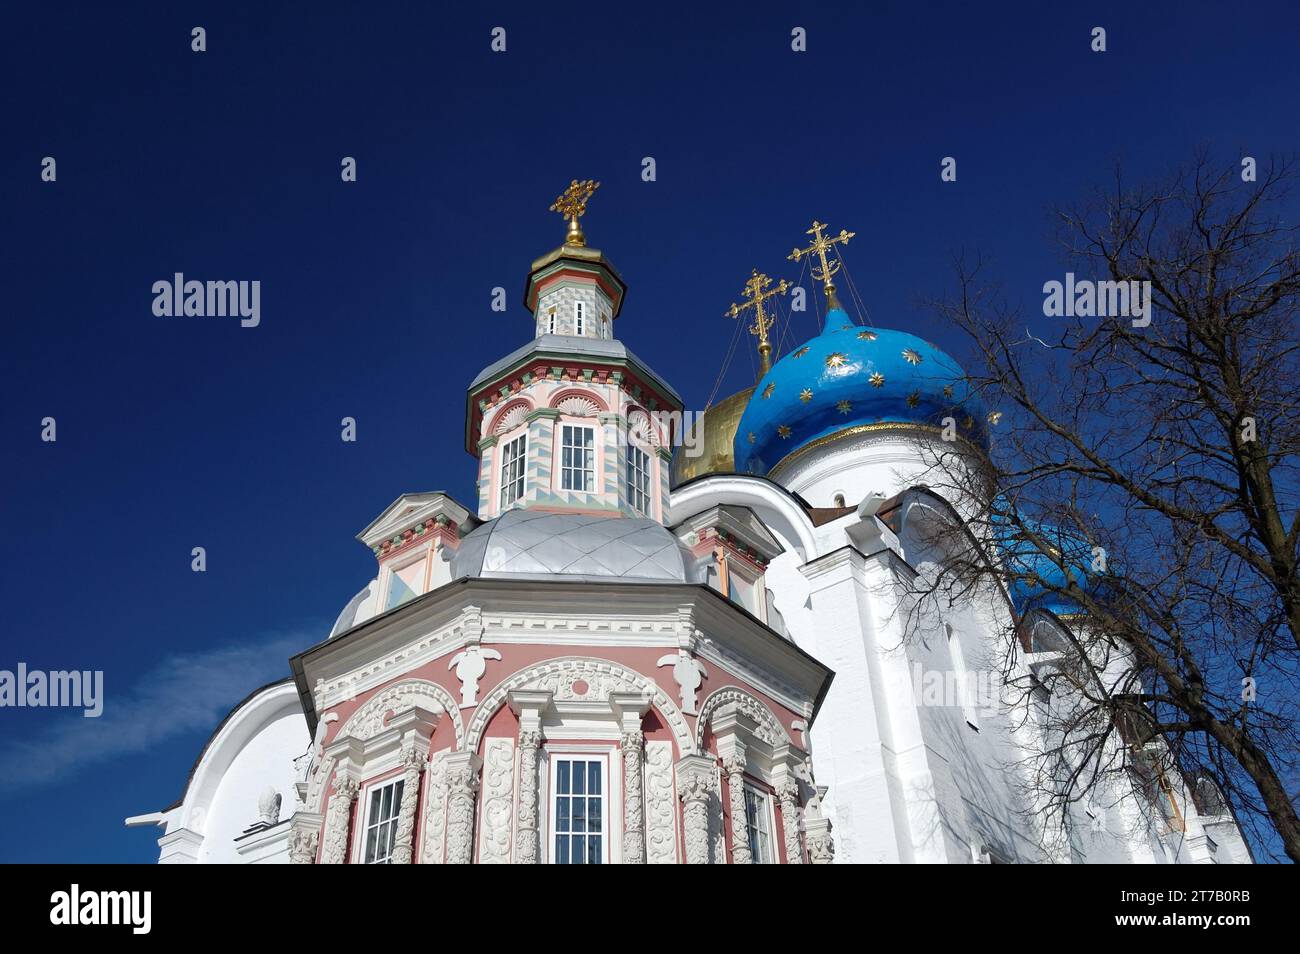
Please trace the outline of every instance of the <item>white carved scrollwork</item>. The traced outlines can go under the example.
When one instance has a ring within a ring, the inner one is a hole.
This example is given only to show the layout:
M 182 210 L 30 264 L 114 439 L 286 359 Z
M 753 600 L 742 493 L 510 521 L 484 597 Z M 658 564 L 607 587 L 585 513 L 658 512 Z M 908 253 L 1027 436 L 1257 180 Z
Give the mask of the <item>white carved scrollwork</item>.
M 446 809 L 448 790 L 446 772 L 447 750 L 434 753 L 426 770 L 426 786 L 423 830 L 423 848 L 420 861 L 425 864 L 442 864 L 444 860 L 444 851 L 446 831 Z
M 717 690 L 709 696 L 701 707 L 697 725 L 697 746 L 702 746 L 704 734 L 716 713 L 724 707 L 733 706 L 756 724 L 755 736 L 772 746 L 791 741 L 782 725 L 770 708 L 753 696 L 735 686 L 729 686 Z
M 736 864 L 751 864 L 752 860 L 748 837 L 746 808 L 744 790 L 744 771 L 747 763 L 743 750 L 731 754 L 724 761 L 723 767 L 727 777 L 731 823 L 732 847 L 732 861 Z
M 708 864 L 710 860 L 709 827 L 709 801 L 712 794 L 712 788 L 706 780 L 700 777 L 690 777 L 679 782 L 679 793 L 684 806 L 684 822 L 686 845 L 686 859 L 688 864 Z
M 642 766 L 645 738 L 642 730 L 623 731 L 621 738 L 621 746 L 624 768 L 624 809 L 623 864 L 645 864 L 645 844 Z
M 446 712 L 454 725 L 457 747 L 463 747 L 464 729 L 457 704 L 446 688 L 427 680 L 406 680 L 388 687 L 373 695 L 347 720 L 335 738 L 350 736 L 362 741 L 368 740 L 385 728 L 385 721 L 390 713 L 398 713 L 414 708 L 422 708 L 433 714 Z
M 514 780 L 514 742 L 508 738 L 490 738 L 486 744 L 484 754 L 480 838 L 478 859 L 480 864 L 509 864 L 512 840 Z
M 799 864 L 803 862 L 800 837 L 799 800 L 799 785 L 795 779 L 788 778 L 777 787 L 776 792 L 780 804 L 785 844 L 786 864 Z
M 358 793 L 358 782 L 348 774 L 337 774 L 334 779 L 335 790 L 330 799 L 326 820 L 322 864 L 343 864 L 346 860 L 349 829 L 353 803 Z
M 677 860 L 677 828 L 672 769 L 672 743 L 665 741 L 653 741 L 646 744 L 645 777 L 646 845 L 647 861 L 652 864 L 675 864 Z
M 640 673 L 603 659 L 579 657 L 562 657 L 537 664 L 515 673 L 498 683 L 479 704 L 467 727 L 464 748 L 475 751 L 493 715 L 507 700 L 512 690 L 549 690 L 556 701 L 603 701 L 613 692 L 645 693 L 673 734 L 681 754 L 690 754 L 696 750 L 694 737 L 679 707 L 658 684 Z
M 539 731 L 522 730 L 519 736 L 520 766 L 519 800 L 516 824 L 515 862 L 522 864 L 535 864 L 539 862 L 538 767 L 538 751 L 543 738 Z
M 459 757 L 453 763 L 449 758 L 446 772 L 448 789 L 446 835 L 446 863 L 451 864 L 468 864 L 472 862 L 475 795 L 479 788 L 478 766 L 474 758 Z
M 290 864 L 314 864 L 318 847 L 319 831 L 315 829 L 306 830 L 296 829 L 292 831 L 290 845 Z
M 403 792 L 399 808 L 397 825 L 391 859 L 392 864 L 411 864 L 413 860 L 415 818 L 419 799 L 420 777 L 425 765 L 423 753 L 417 750 L 412 740 L 402 750 L 402 760 L 404 769 L 403 780 Z

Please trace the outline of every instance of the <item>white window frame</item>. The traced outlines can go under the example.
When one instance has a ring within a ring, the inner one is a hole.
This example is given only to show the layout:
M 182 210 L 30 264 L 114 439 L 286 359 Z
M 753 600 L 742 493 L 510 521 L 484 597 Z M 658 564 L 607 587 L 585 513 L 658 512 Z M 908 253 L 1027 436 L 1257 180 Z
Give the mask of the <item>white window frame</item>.
M 575 329 L 576 335 L 581 336 L 585 335 L 585 303 L 581 301 L 575 301 Z
M 761 860 L 753 855 L 753 842 L 750 843 L 751 853 L 753 864 L 778 864 L 777 857 L 775 831 L 775 818 L 771 796 L 767 791 L 752 783 L 744 782 L 746 812 L 745 827 L 747 841 L 748 840 L 751 826 L 766 836 L 766 858 Z M 754 820 L 762 824 L 751 825 L 750 808 L 750 796 L 757 802 Z
M 654 476 L 651 453 L 629 439 L 627 446 L 625 469 L 625 481 L 627 485 L 627 498 L 629 506 L 636 512 L 644 516 L 654 518 Z M 644 490 L 634 482 L 634 477 L 639 471 L 644 474 Z M 634 453 L 644 458 L 644 469 L 639 469 L 634 464 Z M 644 507 L 638 506 L 638 499 L 644 497 Z
M 612 859 L 613 838 L 622 836 L 616 832 L 616 824 L 611 814 L 617 803 L 610 787 L 610 771 L 611 753 L 607 748 L 596 751 L 560 748 L 554 750 L 548 749 L 546 762 L 547 780 L 548 821 L 544 848 L 547 864 L 557 864 L 555 850 L 557 807 L 558 761 L 599 762 L 601 766 L 602 808 L 601 853 L 601 864 L 615 863 Z
M 556 310 L 553 306 L 549 311 L 548 316 L 547 334 L 554 335 L 556 332 Z
M 560 447 L 559 489 L 567 492 L 596 493 L 597 456 L 596 433 L 594 426 L 561 420 L 557 422 L 559 427 Z M 569 450 L 575 454 L 582 451 L 590 454 L 590 465 L 573 466 L 566 463 L 566 454 Z M 587 433 L 588 443 L 584 448 L 566 441 L 566 434 L 568 430 Z M 566 481 L 570 480 L 570 475 L 585 475 L 584 487 L 566 486 Z
M 512 504 L 523 498 L 526 491 L 526 473 L 528 442 L 526 430 L 511 438 L 500 441 L 500 450 L 498 466 L 498 511 L 504 511 Z M 507 477 L 511 466 L 517 460 L 519 467 L 517 477 Z M 516 445 L 520 446 L 518 454 L 511 453 L 511 448 Z M 519 492 L 508 494 L 508 488 L 512 490 L 517 486 Z
M 363 790 L 359 808 L 357 827 L 359 831 L 354 854 L 355 863 L 364 864 L 378 864 L 391 863 L 393 841 L 389 843 L 387 856 L 381 861 L 367 861 L 366 856 L 367 837 L 371 829 L 378 826 L 371 823 L 370 808 L 372 795 L 377 792 L 381 792 L 386 788 L 403 784 L 403 796 L 405 783 L 404 774 L 398 773 L 368 784 Z M 390 825 L 393 840 L 395 840 L 396 830 L 402 795 L 394 799 L 392 816 L 382 824 Z

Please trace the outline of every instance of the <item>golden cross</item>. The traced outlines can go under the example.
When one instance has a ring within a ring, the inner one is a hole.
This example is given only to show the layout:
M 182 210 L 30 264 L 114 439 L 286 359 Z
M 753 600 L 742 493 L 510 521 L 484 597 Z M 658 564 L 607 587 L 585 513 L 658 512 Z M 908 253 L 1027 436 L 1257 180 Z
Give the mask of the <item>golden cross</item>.
M 805 255 L 816 253 L 820 259 L 821 269 L 820 274 L 815 266 L 811 271 L 812 277 L 816 280 L 823 282 L 827 298 L 827 310 L 841 308 L 835 293 L 835 286 L 830 278 L 840 269 L 840 261 L 828 262 L 827 251 L 832 249 L 835 244 L 840 243 L 846 244 L 856 234 L 842 229 L 838 236 L 827 238 L 822 233 L 828 226 L 814 219 L 813 227 L 805 233 L 816 237 L 808 248 L 794 250 L 788 258 L 797 262 Z
M 579 181 L 575 179 L 550 207 L 550 211 L 557 212 L 569 219 L 565 245 L 585 247 L 585 237 L 580 227 L 579 220 L 586 212 L 586 205 L 591 196 L 601 184 L 592 180 Z
M 773 297 L 787 292 L 793 286 L 783 278 L 775 288 L 766 290 L 772 283 L 772 278 L 754 269 L 751 277 L 745 284 L 742 293 L 749 300 L 742 304 L 733 303 L 723 314 L 736 319 L 747 309 L 752 307 L 755 312 L 755 319 L 749 331 L 758 337 L 761 369 L 760 378 L 770 370 L 772 347 L 769 338 L 769 332 L 775 323 L 775 316 L 769 315 L 764 311 L 764 302 Z

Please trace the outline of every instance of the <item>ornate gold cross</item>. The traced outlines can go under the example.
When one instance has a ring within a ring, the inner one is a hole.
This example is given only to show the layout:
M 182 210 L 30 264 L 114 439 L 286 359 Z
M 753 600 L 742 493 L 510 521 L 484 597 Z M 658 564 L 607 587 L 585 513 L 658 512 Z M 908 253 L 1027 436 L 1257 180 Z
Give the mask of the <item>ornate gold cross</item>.
M 841 307 L 835 293 L 835 286 L 831 280 L 833 275 L 840 269 L 840 261 L 828 262 L 827 252 L 837 243 L 846 244 L 856 234 L 842 229 L 838 236 L 827 238 L 822 233 L 828 226 L 814 219 L 812 227 L 805 233 L 816 237 L 808 248 L 794 250 L 788 259 L 798 262 L 803 256 L 813 253 L 818 255 L 821 266 L 820 274 L 815 266 L 811 270 L 812 277 L 823 283 L 827 298 L 827 310 Z
M 568 219 L 568 230 L 565 244 L 578 247 L 585 246 L 585 237 L 580 227 L 579 218 L 585 214 L 588 201 L 601 183 L 591 180 L 580 181 L 575 179 L 550 207 L 550 211 L 557 212 Z
M 750 328 L 750 333 L 759 337 L 760 377 L 770 371 L 772 347 L 769 338 L 769 332 L 775 323 L 775 317 L 767 314 L 764 308 L 764 302 L 773 297 L 787 292 L 793 285 L 784 279 L 774 288 L 767 290 L 772 283 L 772 278 L 754 269 L 751 278 L 746 282 L 742 292 L 747 301 L 742 304 L 733 303 L 724 313 L 728 317 L 737 318 L 747 309 L 753 307 L 755 314 L 754 322 Z

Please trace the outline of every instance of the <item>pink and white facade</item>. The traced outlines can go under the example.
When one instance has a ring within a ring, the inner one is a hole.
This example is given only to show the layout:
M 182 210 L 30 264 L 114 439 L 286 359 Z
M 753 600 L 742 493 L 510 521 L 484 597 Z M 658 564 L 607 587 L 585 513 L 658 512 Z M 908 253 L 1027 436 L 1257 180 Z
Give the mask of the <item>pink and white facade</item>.
M 357 536 L 376 558 L 375 576 L 345 607 L 327 638 L 290 659 L 290 678 L 255 692 L 229 715 L 203 750 L 177 804 L 127 822 L 163 826 L 160 861 L 172 863 L 475 863 L 1230 862 L 1250 860 L 1231 815 L 1177 785 L 1154 799 L 1132 785 L 1098 793 L 1076 816 L 1046 827 L 1012 768 L 1041 743 L 1041 715 L 1022 701 L 983 710 L 926 700 L 921 674 L 986 672 L 1013 608 L 998 594 L 945 608 L 941 616 L 911 616 L 910 581 L 941 558 L 926 525 L 962 520 L 963 500 L 946 501 L 920 483 L 924 468 L 906 425 L 845 429 L 765 477 L 719 472 L 670 486 L 671 449 L 680 441 L 682 399 L 613 335 L 626 286 L 599 250 L 567 244 L 534 262 L 525 287 L 534 339 L 484 369 L 468 387 L 464 446 L 478 461 L 478 498 L 470 506 L 438 492 L 402 494 Z M 1013 678 L 1052 666 L 1065 621 L 1046 615 L 1021 621 L 1029 637 Z

